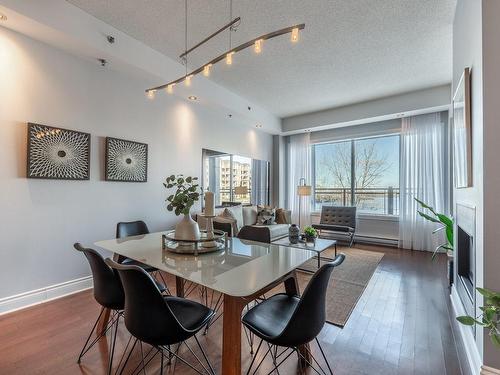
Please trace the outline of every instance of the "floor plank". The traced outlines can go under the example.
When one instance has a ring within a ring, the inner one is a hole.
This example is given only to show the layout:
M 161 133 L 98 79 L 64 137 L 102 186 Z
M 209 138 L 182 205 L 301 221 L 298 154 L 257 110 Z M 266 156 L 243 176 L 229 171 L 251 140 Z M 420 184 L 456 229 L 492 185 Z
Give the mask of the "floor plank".
M 375 246 L 356 246 L 373 251 L 383 251 L 385 255 L 344 328 L 326 324 L 320 336 L 335 375 L 350 374 L 437 374 L 458 375 L 462 374 L 456 347 L 450 313 L 449 291 L 446 278 L 446 258 L 442 256 L 431 262 L 430 254 Z M 86 291 L 14 313 L 0 316 L 0 374 L 106 374 L 108 350 L 106 340 L 100 343 L 84 357 L 80 366 L 75 362 L 84 340 L 99 312 L 99 306 L 94 302 L 91 291 Z M 200 336 L 201 341 L 208 350 L 210 359 L 219 373 L 221 366 L 221 340 L 222 318 L 210 328 L 207 336 Z M 123 324 L 117 338 L 117 353 L 119 358 L 129 337 Z M 297 374 L 297 360 L 291 359 L 284 364 L 281 374 Z M 242 361 L 244 370 L 250 362 L 249 348 L 243 335 L 243 355 Z M 175 374 L 193 374 L 192 370 L 179 364 L 175 367 Z M 152 374 L 158 371 L 159 359 L 151 363 L 148 373 Z M 265 374 L 271 367 L 270 361 L 266 361 L 259 373 Z M 137 350 L 131 358 L 137 365 L 140 356 Z M 174 290 L 175 279 L 169 278 L 168 282 Z M 196 291 L 189 298 L 198 298 Z M 167 374 L 174 373 L 171 367 Z

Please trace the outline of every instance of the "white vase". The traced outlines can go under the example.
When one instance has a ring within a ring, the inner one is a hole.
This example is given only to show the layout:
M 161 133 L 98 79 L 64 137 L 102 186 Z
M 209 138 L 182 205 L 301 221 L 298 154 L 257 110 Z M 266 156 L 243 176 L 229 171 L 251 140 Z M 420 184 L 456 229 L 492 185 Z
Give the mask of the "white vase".
M 194 240 L 200 238 L 200 231 L 197 222 L 193 220 L 190 214 L 186 214 L 182 219 L 175 227 L 175 238 L 178 240 Z

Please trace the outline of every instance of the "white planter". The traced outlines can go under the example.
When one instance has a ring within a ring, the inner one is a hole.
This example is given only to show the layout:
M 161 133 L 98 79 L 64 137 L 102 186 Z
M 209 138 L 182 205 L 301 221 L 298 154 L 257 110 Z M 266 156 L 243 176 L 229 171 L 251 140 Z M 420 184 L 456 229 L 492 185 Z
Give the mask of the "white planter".
M 175 227 L 175 238 L 178 240 L 195 240 L 200 238 L 200 231 L 197 222 L 193 220 L 190 214 L 186 214 L 182 219 Z

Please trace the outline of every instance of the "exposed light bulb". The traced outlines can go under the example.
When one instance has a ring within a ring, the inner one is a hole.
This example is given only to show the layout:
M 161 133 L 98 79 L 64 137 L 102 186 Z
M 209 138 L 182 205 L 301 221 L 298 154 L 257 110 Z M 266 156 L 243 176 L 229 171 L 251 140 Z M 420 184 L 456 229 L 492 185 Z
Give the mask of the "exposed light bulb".
M 147 94 L 148 99 L 152 99 L 151 100 L 155 98 L 155 90 L 149 90 L 148 89 Z
M 188 76 L 185 79 L 185 84 L 186 86 L 190 86 L 191 84 L 191 79 L 193 75 L 192 74 Z
M 212 66 L 212 64 L 208 64 L 204 66 L 203 73 L 204 76 L 207 77 L 210 75 L 210 70 Z
M 254 45 L 254 49 L 255 53 L 261 53 L 262 49 L 262 44 L 263 40 L 261 39 L 257 40 L 256 40 Z
M 167 93 L 172 94 L 173 92 L 173 86 L 176 84 L 169 84 L 168 86 L 167 84 L 166 91 Z
M 233 56 L 234 52 L 229 52 L 226 56 L 226 64 L 228 65 L 232 65 L 232 54 Z
M 291 34 L 291 41 L 293 42 L 297 42 L 299 37 L 299 30 L 296 26 L 296 28 L 293 28 Z

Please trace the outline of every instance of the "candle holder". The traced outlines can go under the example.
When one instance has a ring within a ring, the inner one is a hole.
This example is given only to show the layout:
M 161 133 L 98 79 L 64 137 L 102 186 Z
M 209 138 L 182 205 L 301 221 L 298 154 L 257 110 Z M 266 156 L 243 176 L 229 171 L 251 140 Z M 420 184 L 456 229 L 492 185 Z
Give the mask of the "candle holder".
M 202 214 L 198 216 L 200 216 L 206 219 L 206 235 L 207 239 L 212 240 L 214 239 L 214 234 L 213 219 L 217 216 L 213 215 L 210 215 Z M 214 241 L 205 241 L 207 242 L 203 242 L 202 247 L 209 248 L 217 247 L 218 246 L 216 242 Z

